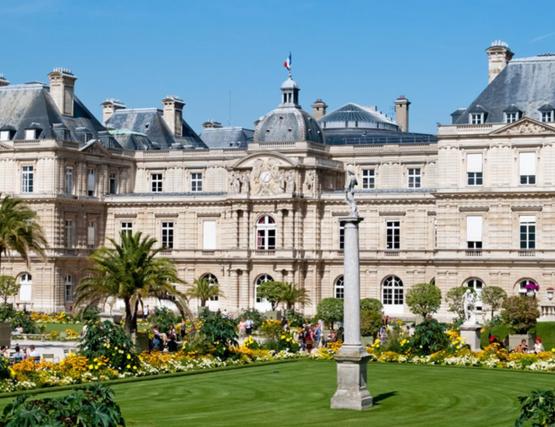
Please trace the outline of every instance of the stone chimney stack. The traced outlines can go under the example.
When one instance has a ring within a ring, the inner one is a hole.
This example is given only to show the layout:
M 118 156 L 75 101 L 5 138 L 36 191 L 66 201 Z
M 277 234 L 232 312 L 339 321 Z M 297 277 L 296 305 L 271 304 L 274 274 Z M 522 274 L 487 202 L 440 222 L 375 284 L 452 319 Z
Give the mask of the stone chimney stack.
M 402 132 L 409 132 L 409 109 L 410 101 L 404 96 L 399 96 L 395 101 L 395 110 L 396 122 Z
M 488 84 L 503 70 L 513 57 L 514 53 L 510 49 L 507 43 L 500 40 L 496 40 L 492 42 L 490 47 L 485 50 L 488 56 Z
M 0 87 L 7 86 L 8 86 L 10 82 L 6 79 L 4 75 L 0 73 Z
M 70 70 L 63 68 L 55 68 L 48 76 L 50 87 L 50 93 L 61 114 L 70 116 L 74 116 L 74 90 L 75 82 L 77 79 Z
M 115 99 L 108 99 L 101 103 L 102 109 L 102 115 L 103 123 L 106 127 L 108 121 L 117 110 L 126 108 L 126 105 L 120 101 Z
M 163 111 L 163 118 L 173 134 L 177 137 L 182 137 L 182 114 L 183 108 L 185 104 L 183 100 L 175 96 L 168 96 L 161 100 L 164 106 Z
M 312 115 L 314 119 L 318 121 L 319 120 L 326 114 L 328 105 L 321 99 L 319 97 L 312 105 Z
M 221 128 L 223 127 L 221 123 L 217 121 L 211 120 L 209 120 L 202 123 L 202 127 L 205 129 L 212 128 Z

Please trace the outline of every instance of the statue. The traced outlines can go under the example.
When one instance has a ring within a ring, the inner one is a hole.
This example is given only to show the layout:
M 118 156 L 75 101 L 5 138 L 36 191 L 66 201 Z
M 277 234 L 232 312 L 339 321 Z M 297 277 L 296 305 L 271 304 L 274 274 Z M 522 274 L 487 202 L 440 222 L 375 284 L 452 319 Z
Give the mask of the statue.
M 232 193 L 236 194 L 240 193 L 241 189 L 241 184 L 239 176 L 234 172 L 231 172 L 230 177 L 230 186 Z
M 463 299 L 464 315 L 464 324 L 473 324 L 471 325 L 477 324 L 476 317 L 475 307 L 476 299 L 475 291 L 469 288 L 465 291 Z
M 347 171 L 347 174 L 345 186 L 345 197 L 346 201 L 350 208 L 350 215 L 353 217 L 358 217 L 358 210 L 354 195 L 355 191 L 355 187 L 359 184 L 358 183 L 356 176 L 353 170 L 350 167 Z
M 289 193 L 294 193 L 295 191 L 295 175 L 293 171 L 288 171 L 286 179 L 286 186 L 287 190 L 285 190 Z

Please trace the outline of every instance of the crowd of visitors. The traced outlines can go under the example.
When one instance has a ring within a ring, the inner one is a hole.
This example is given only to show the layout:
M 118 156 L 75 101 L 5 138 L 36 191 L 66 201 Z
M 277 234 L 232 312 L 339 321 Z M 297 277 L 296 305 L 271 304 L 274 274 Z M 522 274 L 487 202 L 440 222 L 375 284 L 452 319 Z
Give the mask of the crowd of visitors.
M 13 350 L 5 346 L 0 346 L 0 355 L 10 361 L 10 363 L 16 363 L 26 359 L 30 359 L 39 362 L 41 358 L 41 354 L 37 351 L 35 346 L 31 345 L 26 348 L 22 348 L 16 344 Z

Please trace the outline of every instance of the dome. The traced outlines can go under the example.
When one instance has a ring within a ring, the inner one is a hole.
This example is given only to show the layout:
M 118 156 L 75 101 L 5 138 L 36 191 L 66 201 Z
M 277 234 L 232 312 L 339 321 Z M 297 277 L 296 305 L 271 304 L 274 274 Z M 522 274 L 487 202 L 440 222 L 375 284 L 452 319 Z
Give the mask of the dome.
M 298 86 L 296 82 L 290 77 L 282 83 L 281 87 L 282 91 L 284 89 L 298 89 Z
M 375 108 L 363 106 L 353 103 L 349 103 L 327 114 L 320 119 L 320 125 L 325 129 L 347 129 L 351 128 L 360 129 L 375 129 L 396 131 L 400 130 L 395 121 L 379 111 Z
M 284 142 L 293 143 L 303 141 L 323 143 L 323 138 L 321 129 L 316 120 L 307 113 L 298 107 L 279 107 L 269 113 L 257 123 L 253 141 L 261 143 L 271 143 Z

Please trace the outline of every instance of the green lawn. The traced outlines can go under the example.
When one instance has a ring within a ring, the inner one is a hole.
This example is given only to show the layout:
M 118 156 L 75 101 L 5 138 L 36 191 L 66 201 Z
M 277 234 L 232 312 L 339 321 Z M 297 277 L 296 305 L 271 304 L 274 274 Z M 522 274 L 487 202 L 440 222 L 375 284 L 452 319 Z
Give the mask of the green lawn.
M 371 409 L 365 412 L 329 410 L 329 400 L 335 389 L 335 363 L 305 360 L 296 362 L 153 380 L 113 385 L 115 392 L 129 426 L 264 426 L 391 426 L 399 427 L 468 426 L 512 426 L 518 410 L 517 396 L 536 388 L 555 388 L 555 375 L 499 370 L 387 364 L 371 364 L 368 369 L 370 390 L 377 404 Z M 0 399 L 0 408 L 13 399 Z
M 546 350 L 550 350 L 555 347 L 555 322 L 539 322 L 536 326 L 536 335 L 541 337 L 543 341 Z
M 45 334 L 54 331 L 59 332 L 63 332 L 67 329 L 73 329 L 75 332 L 80 333 L 83 327 L 83 324 L 60 323 L 44 323 L 45 330 Z

